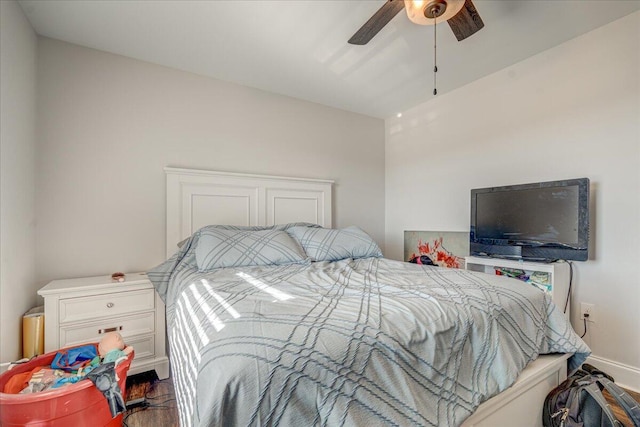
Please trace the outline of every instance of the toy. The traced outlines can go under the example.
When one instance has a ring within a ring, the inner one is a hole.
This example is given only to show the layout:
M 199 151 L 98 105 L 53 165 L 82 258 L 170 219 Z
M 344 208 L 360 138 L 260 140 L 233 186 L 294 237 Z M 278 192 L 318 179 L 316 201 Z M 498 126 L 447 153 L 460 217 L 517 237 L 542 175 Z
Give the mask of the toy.
M 98 350 L 99 354 L 103 359 L 103 363 L 114 362 L 123 357 L 125 357 L 130 354 L 134 349 L 130 346 L 126 346 L 120 333 L 114 331 L 106 334 L 104 336 L 98 344 Z

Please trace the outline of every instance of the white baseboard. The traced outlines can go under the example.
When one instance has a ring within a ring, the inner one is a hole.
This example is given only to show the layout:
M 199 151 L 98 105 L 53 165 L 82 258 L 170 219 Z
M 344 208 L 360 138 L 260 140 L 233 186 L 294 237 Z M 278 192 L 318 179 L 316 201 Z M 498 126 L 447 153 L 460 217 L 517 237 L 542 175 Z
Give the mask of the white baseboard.
M 616 384 L 624 388 L 632 390 L 636 392 L 640 392 L 640 370 L 639 368 L 627 365 L 607 359 L 596 356 L 589 356 L 585 363 L 588 363 L 612 376 L 615 380 Z

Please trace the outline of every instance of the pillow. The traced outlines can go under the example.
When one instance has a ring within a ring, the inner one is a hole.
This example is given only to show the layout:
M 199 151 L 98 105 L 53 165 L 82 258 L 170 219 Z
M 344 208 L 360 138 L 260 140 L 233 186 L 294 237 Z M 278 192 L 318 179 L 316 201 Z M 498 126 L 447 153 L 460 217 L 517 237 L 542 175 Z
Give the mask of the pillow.
M 217 268 L 256 265 L 277 265 L 297 263 L 302 263 L 306 261 L 306 256 L 296 241 L 284 231 L 276 230 L 231 230 L 210 227 L 201 230 L 195 252 L 196 261 L 199 271 L 206 271 Z
M 286 231 L 293 235 L 303 248 L 308 256 L 314 261 L 335 261 L 348 258 L 382 257 L 382 253 L 377 244 L 373 241 L 369 235 L 359 228 L 352 226 L 342 229 L 311 228 L 305 227 L 293 227 Z
M 280 224 L 269 226 L 245 226 L 223 225 L 209 225 L 200 229 L 202 230 L 211 228 L 215 228 L 229 230 L 261 231 L 262 230 L 286 230 L 289 228 L 297 226 L 306 227 L 320 227 L 319 225 L 310 223 L 302 222 L 297 222 L 293 223 Z M 177 247 L 180 248 L 193 236 L 190 236 L 177 243 Z

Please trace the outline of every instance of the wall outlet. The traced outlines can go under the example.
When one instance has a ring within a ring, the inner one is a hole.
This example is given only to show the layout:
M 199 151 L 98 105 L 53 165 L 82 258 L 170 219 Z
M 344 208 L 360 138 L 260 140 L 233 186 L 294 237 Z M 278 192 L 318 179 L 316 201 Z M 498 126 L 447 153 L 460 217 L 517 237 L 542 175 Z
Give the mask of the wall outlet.
M 594 322 L 595 324 L 595 317 L 596 319 L 595 312 L 595 304 L 581 303 L 581 314 L 580 318 L 581 320 L 587 318 L 585 319 L 589 322 Z

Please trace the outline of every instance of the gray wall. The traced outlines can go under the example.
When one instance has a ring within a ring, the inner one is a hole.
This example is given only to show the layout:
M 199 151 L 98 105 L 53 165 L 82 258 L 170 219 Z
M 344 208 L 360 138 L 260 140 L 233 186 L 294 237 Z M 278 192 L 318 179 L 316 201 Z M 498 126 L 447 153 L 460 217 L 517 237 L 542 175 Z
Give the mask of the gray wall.
M 41 286 L 51 279 L 105 274 L 117 271 L 144 271 L 164 260 L 165 228 L 165 166 L 314 178 L 334 179 L 334 226 L 360 225 L 382 245 L 384 238 L 384 120 L 377 119 L 257 90 L 42 37 L 39 41 L 38 74 L 38 158 L 36 194 L 38 213 L 37 242 L 37 280 Z
M 1 94 L 0 117 L 0 363 L 18 359 L 21 355 L 21 315 L 36 303 L 35 223 L 35 185 L 36 80 L 37 38 L 18 4 L 13 1 L 0 1 L 0 90 Z
M 596 323 L 590 323 L 585 340 L 594 353 L 591 363 L 608 372 L 622 384 L 640 391 L 640 277 L 637 272 L 640 259 L 640 12 L 636 12 L 521 62 L 405 112 L 402 117 L 387 119 L 386 157 L 386 256 L 403 258 L 403 230 L 469 231 L 470 189 L 504 185 L 584 177 L 590 177 L 592 201 L 590 245 L 591 261 L 575 263 L 571 317 L 575 330 L 581 335 L 584 330 L 579 311 L 581 302 L 596 304 Z

